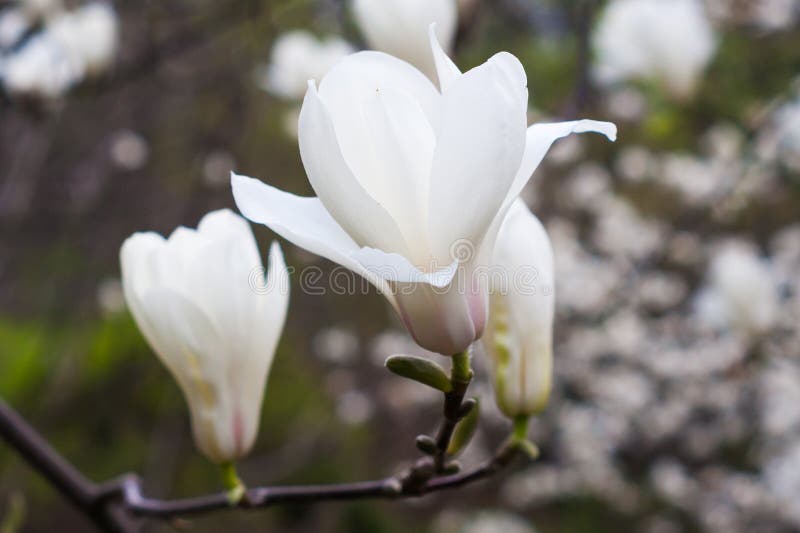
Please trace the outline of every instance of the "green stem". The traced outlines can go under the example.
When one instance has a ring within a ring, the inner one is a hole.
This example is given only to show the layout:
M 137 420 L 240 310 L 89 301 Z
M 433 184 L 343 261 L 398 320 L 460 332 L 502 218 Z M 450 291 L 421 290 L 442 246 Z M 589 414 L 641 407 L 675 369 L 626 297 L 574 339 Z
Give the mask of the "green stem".
M 455 385 L 457 383 L 468 383 L 472 380 L 473 373 L 470 366 L 470 359 L 469 350 L 465 350 L 465 351 L 452 356 L 452 361 L 451 378 Z
M 242 499 L 246 492 L 246 487 L 239 477 L 234 462 L 228 462 L 220 465 L 221 474 L 224 487 L 226 490 L 229 503 L 233 506 L 238 504 Z
M 527 441 L 528 430 L 529 424 L 529 418 L 524 415 L 517 415 L 513 420 L 512 440 L 515 442 L 522 442 Z

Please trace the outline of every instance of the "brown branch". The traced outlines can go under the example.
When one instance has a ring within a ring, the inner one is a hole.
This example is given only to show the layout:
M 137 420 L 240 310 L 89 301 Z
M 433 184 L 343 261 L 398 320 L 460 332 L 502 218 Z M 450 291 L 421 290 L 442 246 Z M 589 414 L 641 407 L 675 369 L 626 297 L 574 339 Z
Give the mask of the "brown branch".
M 102 531 L 126 533 L 139 531 L 143 517 L 166 519 L 174 517 L 196 515 L 222 510 L 262 508 L 285 503 L 303 503 L 363 499 L 393 499 L 419 497 L 429 493 L 457 488 L 487 478 L 505 466 L 522 451 L 513 440 L 509 440 L 490 460 L 468 472 L 451 475 L 440 475 L 444 469 L 449 444 L 456 424 L 463 416 L 463 399 L 470 381 L 469 356 L 465 353 L 453 358 L 453 390 L 445 395 L 445 417 L 436 440 L 437 450 L 433 456 L 423 458 L 406 473 L 372 481 L 324 485 L 259 487 L 249 489 L 239 504 L 231 505 L 226 494 L 222 492 L 193 498 L 170 500 L 152 499 L 143 495 L 139 476 L 128 474 L 108 482 L 97 484 L 88 479 L 52 448 L 46 440 L 9 406 L 0 399 L 0 436 Z
M 179 516 L 188 516 L 224 510 L 264 508 L 278 504 L 367 499 L 395 499 L 416 497 L 435 492 L 457 488 L 487 478 L 510 463 L 521 451 L 511 441 L 499 449 L 497 454 L 488 461 L 468 472 L 456 475 L 435 477 L 418 487 L 406 489 L 402 486 L 402 476 L 394 476 L 372 481 L 324 485 L 260 487 L 249 489 L 239 505 L 231 505 L 223 492 L 200 497 L 174 500 L 151 499 L 142 495 L 139 477 L 130 475 L 108 484 L 101 491 L 101 497 L 105 502 L 119 499 L 127 510 L 136 515 L 166 519 Z
M 50 446 L 48 442 L 6 403 L 0 400 L 0 436 L 12 447 L 37 471 L 67 499 L 80 510 L 101 530 L 124 533 L 135 530 L 135 525 L 124 517 L 115 516 L 115 506 L 105 505 L 102 489 L 87 478 Z
M 596 0 L 579 0 L 576 9 L 574 26 L 576 37 L 576 85 L 572 98 L 563 114 L 566 120 L 572 120 L 578 118 L 591 102 L 592 98 L 592 83 L 590 70 L 591 64 L 591 29 L 594 17 L 596 5 Z

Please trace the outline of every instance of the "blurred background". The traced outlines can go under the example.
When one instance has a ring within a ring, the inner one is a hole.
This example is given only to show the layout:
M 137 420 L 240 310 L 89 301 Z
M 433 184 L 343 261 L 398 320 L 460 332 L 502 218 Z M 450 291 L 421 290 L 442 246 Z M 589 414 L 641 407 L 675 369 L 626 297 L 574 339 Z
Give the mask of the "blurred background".
M 554 393 L 549 408 L 532 426 L 542 457 L 484 483 L 414 501 L 337 503 L 219 514 L 174 524 L 151 523 L 146 530 L 339 532 L 566 533 L 800 532 L 800 2 L 792 0 L 573 0 L 461 0 L 454 59 L 463 70 L 504 49 L 518 56 L 528 72 L 532 121 L 583 117 L 616 122 L 621 134 L 614 145 L 597 136 L 576 136 L 557 142 L 523 194 L 549 231 L 556 252 L 557 308 Z M 171 231 L 180 224 L 194 226 L 204 213 L 233 204 L 228 179 L 232 169 L 299 194 L 312 194 L 299 158 L 296 136 L 297 109 L 308 77 L 319 77 L 341 54 L 368 46 L 347 1 L 186 0 L 98 3 L 64 0 L 0 0 L 0 393 L 89 477 L 100 481 L 131 470 L 142 474 L 147 494 L 157 497 L 191 496 L 219 490 L 217 470 L 194 450 L 182 395 L 133 324 L 120 291 L 118 253 L 122 240 L 137 230 Z M 288 321 L 270 376 L 256 451 L 240 465 L 244 480 L 252 484 L 324 483 L 376 478 L 398 471 L 417 456 L 413 438 L 437 425 L 441 398 L 426 388 L 388 374 L 382 361 L 393 353 L 419 353 L 380 295 L 315 295 L 293 290 Z M 0 531 L 89 531 L 90 525 L 8 449 L 0 445 Z M 479 433 L 461 461 L 478 463 L 504 438 L 509 426 L 494 406 L 484 357 L 477 350 L 475 392 L 484 397 Z M 333 265 L 282 242 L 290 266 Z M 262 251 L 276 235 L 254 226 Z M 674 4 L 674 12 L 658 13 L 658 5 Z

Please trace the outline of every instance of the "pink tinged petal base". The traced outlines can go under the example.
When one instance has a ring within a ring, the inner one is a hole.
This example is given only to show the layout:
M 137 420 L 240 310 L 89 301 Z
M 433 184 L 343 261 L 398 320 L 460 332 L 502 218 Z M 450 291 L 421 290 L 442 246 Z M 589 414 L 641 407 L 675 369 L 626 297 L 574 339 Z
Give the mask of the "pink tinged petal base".
M 413 265 L 405 258 L 397 254 L 386 253 L 376 249 L 364 248 L 352 254 L 364 269 L 385 280 L 391 288 L 396 302 L 396 309 L 402 322 L 417 343 L 427 350 L 446 355 L 452 355 L 464 351 L 482 334 L 486 320 L 486 300 L 484 287 L 476 283 L 471 264 L 464 265 L 455 260 L 445 268 L 427 272 Z
M 401 320 L 418 345 L 430 351 L 445 355 L 452 355 L 463 352 L 482 334 L 477 328 L 483 324 L 476 324 L 475 319 L 480 317 L 473 316 L 474 306 L 470 297 L 459 290 L 458 284 L 453 284 L 443 289 L 438 289 L 430 285 L 422 283 L 415 284 L 397 283 L 394 288 Z

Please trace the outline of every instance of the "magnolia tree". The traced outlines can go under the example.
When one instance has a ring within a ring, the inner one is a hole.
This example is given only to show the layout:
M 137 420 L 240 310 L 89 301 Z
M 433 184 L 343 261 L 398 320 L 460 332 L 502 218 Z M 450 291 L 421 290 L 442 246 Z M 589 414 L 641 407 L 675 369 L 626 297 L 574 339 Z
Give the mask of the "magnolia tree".
M 543 227 L 518 196 L 554 141 L 573 133 L 597 132 L 615 140 L 615 125 L 588 120 L 527 125 L 528 95 L 526 72 L 516 57 L 504 51 L 463 73 L 440 44 L 452 42 L 456 8 L 453 2 L 390 2 L 379 9 L 376 2 L 361 1 L 354 7 L 370 44 L 391 52 L 361 51 L 324 65 L 327 72 L 308 82 L 298 122 L 299 153 L 316 197 L 298 197 L 255 179 L 231 173 L 232 194 L 243 217 L 227 209 L 208 213 L 194 230 L 179 226 L 167 239 L 153 232 L 135 233 L 122 244 L 120 256 L 124 296 L 141 333 L 180 386 L 188 406 L 196 448 L 220 468 L 224 492 L 180 500 L 157 500 L 144 496 L 138 476 L 126 475 L 98 485 L 89 481 L 63 459 L 6 405 L 0 405 L 2 436 L 101 528 L 116 531 L 135 530 L 141 517 L 168 518 L 231 508 L 248 509 L 289 502 L 408 497 L 459 487 L 487 477 L 519 456 L 536 457 L 536 446 L 528 440 L 528 419 L 544 409 L 550 392 L 555 271 L 549 238 Z M 267 379 L 290 303 L 289 272 L 279 245 L 273 242 L 265 271 L 248 220 L 267 226 L 289 242 L 328 259 L 362 276 L 383 294 L 419 347 L 443 356 L 437 359 L 387 353 L 386 368 L 397 375 L 442 392 L 443 416 L 437 433 L 415 438 L 421 457 L 407 470 L 383 479 L 318 486 L 246 487 L 237 473 L 235 462 L 248 454 L 257 438 L 262 400 L 270 401 Z M 455 458 L 468 443 L 480 413 L 477 399 L 469 397 L 472 347 L 482 341 L 490 358 L 496 403 L 509 420 L 507 441 L 480 465 L 464 472 Z

